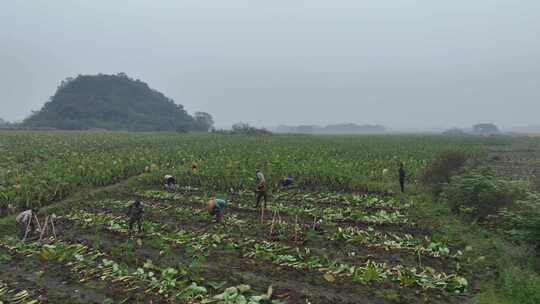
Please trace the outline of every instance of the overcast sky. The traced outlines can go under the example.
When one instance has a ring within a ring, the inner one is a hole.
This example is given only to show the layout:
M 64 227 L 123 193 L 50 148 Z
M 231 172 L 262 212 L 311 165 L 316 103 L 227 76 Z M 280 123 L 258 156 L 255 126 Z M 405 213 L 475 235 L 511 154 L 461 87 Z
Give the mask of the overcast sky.
M 540 0 L 454 0 L 448 1 L 418 0 L 349 0 L 345 1 L 293 0 L 191 0 L 152 1 L 70 0 L 1 0 L 0 5 L 0 117 L 9 120 L 21 120 L 33 110 L 39 110 L 63 78 L 80 74 L 113 73 L 124 72 L 147 83 L 184 106 L 190 112 L 201 110 L 213 114 L 218 126 L 229 126 L 238 120 L 260 126 L 275 126 L 281 124 L 325 124 L 343 122 L 378 123 L 393 127 L 467 126 L 477 122 L 495 122 L 502 126 L 540 125 Z

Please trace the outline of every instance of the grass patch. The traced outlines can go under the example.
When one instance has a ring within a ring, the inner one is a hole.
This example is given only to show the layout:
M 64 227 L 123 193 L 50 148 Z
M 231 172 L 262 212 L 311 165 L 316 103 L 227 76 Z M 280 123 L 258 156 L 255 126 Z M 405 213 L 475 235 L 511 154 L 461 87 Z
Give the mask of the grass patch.
M 445 236 L 451 244 L 455 244 L 467 249 L 463 252 L 462 269 L 466 277 L 471 280 L 471 288 L 470 292 L 473 296 L 473 303 L 480 304 L 540 304 L 540 276 L 534 271 L 537 262 L 534 248 L 524 245 L 520 245 L 507 241 L 500 235 L 487 229 L 476 222 L 471 222 L 466 218 L 453 214 L 448 204 L 435 200 L 432 196 L 423 194 L 410 197 L 416 204 L 410 211 L 420 225 L 434 230 L 435 233 Z

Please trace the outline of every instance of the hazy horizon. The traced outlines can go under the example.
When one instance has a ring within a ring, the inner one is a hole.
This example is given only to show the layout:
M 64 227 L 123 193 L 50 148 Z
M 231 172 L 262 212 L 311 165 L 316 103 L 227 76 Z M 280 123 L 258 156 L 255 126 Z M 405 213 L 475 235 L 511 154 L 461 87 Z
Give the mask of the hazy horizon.
M 540 2 L 531 0 L 515 1 L 492 0 L 439 2 L 431 1 L 288 1 L 278 0 L 267 3 L 245 0 L 217 2 L 185 1 L 160 1 L 158 5 L 153 2 L 140 0 L 113 2 L 101 0 L 87 1 L 5 1 L 0 4 L 0 67 L 0 118 L 12 121 L 22 119 L 43 105 L 63 79 L 81 74 L 115 74 L 121 72 L 147 83 L 185 107 L 188 112 L 205 111 L 213 114 L 217 127 L 225 127 L 239 121 L 258 126 L 313 124 L 324 125 L 339 123 L 378 124 L 397 129 L 465 127 L 482 122 L 493 122 L 503 128 L 540 125 L 537 117 L 540 112 Z

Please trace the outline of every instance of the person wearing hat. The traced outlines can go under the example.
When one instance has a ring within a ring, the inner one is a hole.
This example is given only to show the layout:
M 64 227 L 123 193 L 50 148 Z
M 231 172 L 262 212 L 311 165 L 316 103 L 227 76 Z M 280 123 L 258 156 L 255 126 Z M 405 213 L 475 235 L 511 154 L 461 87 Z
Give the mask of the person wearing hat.
M 228 203 L 224 200 L 215 198 L 217 199 L 212 199 L 208 201 L 207 206 L 207 208 L 211 216 L 215 216 L 216 222 L 216 224 L 220 222 L 227 204 Z
M 260 170 L 256 170 L 256 188 L 255 193 L 256 191 L 256 208 L 258 208 L 260 203 L 261 199 L 264 199 L 264 208 L 268 207 L 267 206 L 267 189 L 266 180 L 263 174 Z
M 35 229 L 35 225 L 33 220 L 34 216 L 38 214 L 38 208 L 34 208 L 32 209 L 26 210 L 18 214 L 16 218 L 16 221 L 19 227 L 20 235 L 21 239 L 23 239 L 26 233 L 27 227 L 29 227 L 29 233 L 32 233 Z

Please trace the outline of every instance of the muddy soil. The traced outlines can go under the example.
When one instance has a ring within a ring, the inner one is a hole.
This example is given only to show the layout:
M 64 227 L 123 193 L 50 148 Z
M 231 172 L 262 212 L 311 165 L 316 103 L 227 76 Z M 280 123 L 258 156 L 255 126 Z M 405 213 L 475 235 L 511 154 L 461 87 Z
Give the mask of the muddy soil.
M 417 257 L 412 251 L 398 250 L 390 250 L 327 240 L 338 228 L 324 225 L 324 233 L 312 237 L 301 245 L 292 241 L 292 231 L 288 240 L 280 240 L 280 243 L 293 247 L 306 246 L 321 256 L 327 256 L 335 260 L 349 263 L 353 265 L 358 265 L 368 260 L 379 262 L 385 262 L 396 265 L 400 264 L 413 267 L 422 266 L 428 266 L 442 272 L 451 272 L 455 270 L 456 261 L 449 258 L 438 258 L 427 256 Z M 168 212 L 155 209 L 146 210 L 146 218 L 156 223 L 166 224 L 172 232 L 180 228 L 189 231 L 205 232 L 213 229 L 207 220 L 202 220 L 195 217 L 188 219 L 184 217 L 176 217 L 174 211 Z M 251 212 L 243 208 L 231 208 L 227 215 L 238 215 L 240 219 L 244 220 L 248 229 L 237 227 L 228 227 L 227 234 L 238 240 L 247 237 L 262 240 L 269 240 L 270 220 L 265 228 L 261 227 L 256 211 Z M 420 230 L 404 225 L 383 225 L 377 227 L 377 231 L 406 233 L 418 235 Z M 104 212 L 115 215 L 123 215 L 120 210 L 112 207 L 90 208 L 94 212 Z M 310 226 L 311 219 L 304 219 L 307 221 L 300 221 L 300 225 Z M 160 208 L 165 204 L 176 204 L 172 202 L 154 202 L 150 204 L 159 204 Z M 190 206 L 195 210 L 202 209 L 201 204 Z M 365 229 L 372 226 L 357 224 L 359 228 Z M 285 216 L 281 216 L 286 220 L 294 220 Z M 349 256 L 351 252 L 355 253 L 354 257 Z M 421 238 L 426 232 L 422 231 Z
M 225 282 L 229 285 L 248 284 L 258 291 L 262 293 L 272 284 L 276 295 L 290 303 L 304 303 L 307 299 L 314 303 L 340 303 L 344 304 L 361 303 L 373 304 L 410 303 L 407 299 L 415 299 L 414 303 L 423 303 L 416 301 L 418 297 L 417 290 L 401 287 L 397 284 L 389 282 L 382 284 L 361 285 L 352 283 L 348 280 L 338 278 L 335 283 L 330 283 L 324 280 L 321 273 L 314 271 L 301 271 L 288 267 L 280 267 L 261 259 L 245 259 L 238 251 L 215 250 L 200 269 L 199 275 L 213 282 Z M 145 245 L 134 252 L 138 264 L 148 259 L 152 260 L 157 265 L 174 265 L 178 263 L 188 263 L 192 260 L 181 247 L 173 247 L 167 257 L 161 257 L 158 250 Z M 62 235 L 65 240 L 89 245 L 94 244 L 96 230 L 77 227 L 63 221 L 59 226 L 65 231 L 70 231 Z M 100 250 L 110 254 L 115 246 L 126 241 L 126 236 L 105 230 L 99 230 Z M 439 293 L 432 292 L 425 295 L 428 303 L 459 303 L 459 298 L 443 296 Z M 387 290 L 400 291 L 395 294 L 380 293 L 381 290 Z M 146 245 L 148 237 L 141 236 Z M 440 300 L 434 300 L 440 296 Z M 128 263 L 133 261 L 123 261 Z
M 374 283 L 366 285 L 355 283 L 348 279 L 336 278 L 336 282 L 327 282 L 319 271 L 301 271 L 288 267 L 278 266 L 263 258 L 245 259 L 240 252 L 216 247 L 193 275 L 204 279 L 203 284 L 213 282 L 226 282 L 227 286 L 249 283 L 255 291 L 264 293 L 269 285 L 273 286 L 275 295 L 289 303 L 336 303 L 349 304 L 356 303 L 379 304 L 404 303 L 466 303 L 466 297 L 449 294 L 439 291 L 423 292 L 417 288 L 401 286 L 395 282 Z M 93 281 L 82 284 L 60 265 L 45 262 L 38 258 L 26 258 L 17 262 L 10 261 L 9 268 L 11 275 L 0 274 L 0 279 L 30 287 L 38 294 L 44 294 L 55 303 L 102 303 L 107 297 L 116 301 L 128 297 L 121 289 L 100 281 Z M 192 262 L 194 258 L 179 246 L 171 246 L 165 255 L 152 244 L 151 237 L 140 235 L 143 246 L 135 246 L 135 250 L 129 254 L 118 255 L 119 244 L 136 243 L 124 235 L 103 229 L 85 228 L 72 222 L 61 220 L 56 224 L 62 239 L 70 242 L 96 246 L 115 260 L 126 264 L 133 270 L 149 259 L 159 266 L 176 266 Z M 352 264 L 359 264 L 366 260 L 411 266 L 429 266 L 439 271 L 453 272 L 455 263 L 451 260 L 421 256 L 420 262 L 412 252 L 386 250 L 330 241 L 327 237 L 335 231 L 336 226 L 324 224 L 325 234 L 316 236 L 301 245 L 285 240 L 279 242 L 294 247 L 310 246 L 317 255 L 325 255 L 332 259 Z M 172 208 L 181 206 L 201 211 L 205 207 L 195 195 L 205 196 L 201 193 L 191 195 L 181 200 L 142 199 L 146 203 L 160 206 L 160 210 L 146 210 L 146 219 L 166 225 L 166 229 L 172 231 L 179 229 L 201 232 L 224 231 L 221 224 L 208 225 L 208 220 L 197 216 L 190 218 L 175 215 Z M 237 207 L 232 203 L 226 214 L 247 222 L 240 227 L 232 225 L 224 233 L 238 241 L 246 237 L 262 240 L 267 239 L 267 228 L 261 227 L 259 220 L 260 211 L 253 208 Z M 382 232 L 408 233 L 419 238 L 430 235 L 429 231 L 414 226 L 389 224 L 385 225 L 367 224 L 351 221 L 337 223 L 341 226 L 357 226 L 361 228 L 371 227 Z M 93 212 L 105 212 L 121 216 L 124 211 L 113 207 L 102 206 L 87 200 L 71 204 L 62 211 L 84 209 Z M 161 303 L 156 299 L 141 294 L 137 300 L 132 293 L 131 303 Z M 109 192 L 106 197 L 118 199 L 134 199 L 124 191 L 120 193 Z M 301 225 L 311 225 L 313 218 L 307 216 L 298 218 Z M 236 199 L 246 204 L 251 201 L 251 196 L 243 195 Z M 292 223 L 293 217 L 281 213 L 283 219 Z M 48 269 L 37 277 L 33 269 Z M 321 202 L 322 207 L 332 207 L 331 203 Z M 336 202 L 336 208 L 342 208 L 344 204 Z M 103 195 L 95 195 L 93 199 L 102 199 Z M 362 208 L 370 212 L 379 208 Z M 353 257 L 346 254 L 352 251 L 357 254 Z M 12 274 L 22 273 L 18 278 Z
M 12 254 L 0 248 L 0 254 L 10 255 L 13 258 L 9 261 L 1 264 L 0 280 L 12 287 L 18 290 L 28 290 L 34 299 L 38 299 L 43 303 L 103 303 L 107 298 L 119 303 L 128 296 L 127 295 L 121 296 L 118 290 L 108 284 L 100 281 L 91 281 L 84 283 L 79 283 L 79 279 L 66 270 L 64 266 L 56 263 L 50 263 L 37 257 L 27 257 L 15 254 Z
M 283 294 L 290 300 L 302 300 L 309 299 L 317 303 L 357 303 L 359 297 L 365 299 L 366 303 L 396 303 L 408 297 L 413 298 L 419 297 L 414 289 L 401 287 L 393 283 L 385 283 L 385 290 L 399 290 L 398 297 L 381 294 L 379 286 L 365 286 L 338 279 L 338 283 L 330 284 L 323 279 L 321 273 L 300 271 L 284 267 L 279 267 L 266 261 L 244 259 L 239 253 L 224 251 L 218 253 L 213 253 L 203 267 L 202 276 L 217 281 L 222 280 L 235 284 L 247 283 L 263 292 L 268 285 L 273 285 L 278 294 Z M 429 266 L 440 271 L 453 271 L 450 260 L 428 257 L 422 257 L 420 261 L 411 253 L 386 251 L 382 249 L 348 245 L 344 246 L 338 242 L 330 242 L 322 235 L 305 244 L 318 254 L 328 256 L 333 259 L 352 264 L 358 264 L 362 261 L 369 260 L 413 266 Z M 147 208 L 146 219 L 164 224 L 172 231 L 179 229 L 202 232 L 213 227 L 208 225 L 208 221 L 193 217 L 189 219 L 176 217 L 174 212 L 167 212 L 167 206 L 179 206 L 179 202 L 158 200 L 144 201 L 164 209 L 165 211 Z M 250 229 L 239 230 L 232 226 L 226 233 L 237 240 L 247 236 L 264 240 L 265 231 L 261 231 L 256 211 L 243 208 L 231 208 L 228 214 L 235 214 L 247 222 Z M 149 259 L 169 266 L 179 262 L 188 263 L 191 258 L 180 248 L 173 248 L 172 260 L 162 259 L 157 249 L 144 246 L 135 251 L 136 259 L 139 263 Z M 91 244 L 95 241 L 95 228 L 74 227 L 70 222 L 60 224 L 61 229 L 68 232 L 63 236 L 70 241 Z M 100 233 L 101 250 L 110 253 L 114 246 L 126 241 L 126 237 L 103 229 Z M 89 205 L 86 209 L 93 212 L 105 212 L 115 215 L 123 215 L 123 211 L 114 206 Z M 440 297 L 439 303 L 456 303 L 457 297 L 442 297 L 440 292 L 429 293 L 430 303 L 435 303 L 433 299 Z M 204 207 L 199 202 L 186 204 L 196 210 Z M 358 254 L 353 258 L 344 254 L 353 250 Z

